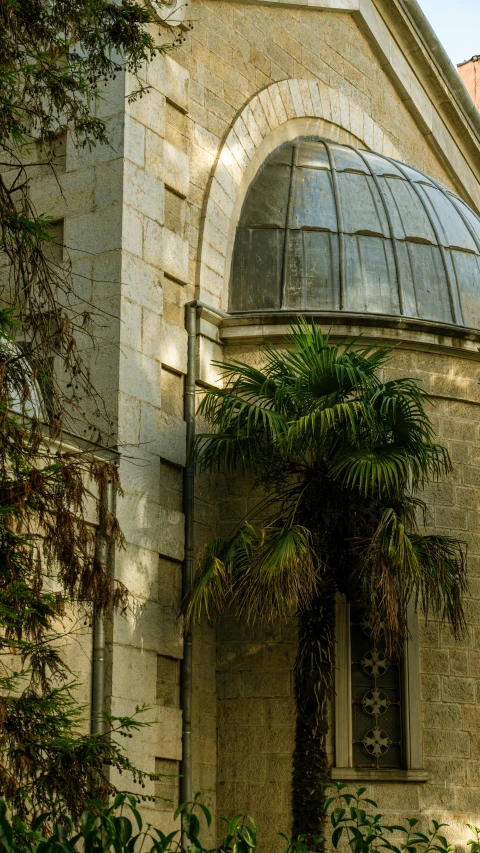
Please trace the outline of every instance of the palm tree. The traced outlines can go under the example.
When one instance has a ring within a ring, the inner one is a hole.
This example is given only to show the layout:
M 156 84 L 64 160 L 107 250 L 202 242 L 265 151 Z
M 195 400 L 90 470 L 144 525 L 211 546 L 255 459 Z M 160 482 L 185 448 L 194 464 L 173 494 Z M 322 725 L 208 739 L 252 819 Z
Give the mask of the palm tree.
M 428 482 L 452 470 L 448 452 L 433 441 L 433 428 L 425 409 L 429 397 L 412 378 L 383 381 L 381 372 L 391 356 L 388 348 L 360 347 L 358 341 L 333 345 L 315 324 L 300 320 L 291 329 L 292 346 L 281 352 L 267 347 L 263 370 L 237 361 L 219 365 L 226 384 L 208 391 L 198 408 L 213 431 L 197 436 L 192 450 L 198 470 L 252 475 L 266 496 L 228 539 L 211 541 L 202 552 L 190 597 L 185 604 L 187 625 L 231 607 L 247 618 L 267 621 L 298 612 L 298 645 L 294 675 L 296 719 L 292 788 L 293 836 L 306 832 L 311 839 L 322 834 L 324 785 L 328 778 L 326 740 L 334 667 L 334 604 L 337 591 L 365 605 L 372 640 L 383 633 L 388 652 L 399 652 L 406 637 L 406 605 L 411 601 L 449 623 L 457 634 L 464 626 L 462 595 L 467 583 L 462 545 L 452 538 L 419 534 L 416 520 L 424 505 L 415 494 Z

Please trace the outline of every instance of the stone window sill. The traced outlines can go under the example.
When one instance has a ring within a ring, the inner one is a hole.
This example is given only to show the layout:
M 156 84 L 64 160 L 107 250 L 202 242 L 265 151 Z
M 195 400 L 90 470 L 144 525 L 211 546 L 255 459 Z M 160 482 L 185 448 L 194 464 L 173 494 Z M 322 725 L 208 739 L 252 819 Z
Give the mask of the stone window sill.
M 372 781 L 391 782 L 404 782 L 423 783 L 428 781 L 428 772 L 422 769 L 386 770 L 378 770 L 346 767 L 333 767 L 330 774 L 332 780 L 336 781 L 351 782 L 368 782 Z

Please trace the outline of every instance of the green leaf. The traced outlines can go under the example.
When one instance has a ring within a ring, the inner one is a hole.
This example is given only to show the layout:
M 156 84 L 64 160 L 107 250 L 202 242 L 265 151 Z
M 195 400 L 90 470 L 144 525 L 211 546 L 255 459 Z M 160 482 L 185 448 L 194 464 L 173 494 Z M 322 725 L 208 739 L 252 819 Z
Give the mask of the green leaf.
M 346 812 L 346 808 L 335 808 L 331 814 L 331 822 L 333 827 L 336 827 L 340 821 L 344 818 Z
M 239 813 L 232 818 L 229 823 L 229 829 L 228 827 L 229 834 L 233 835 L 234 834 L 236 830 L 238 825 L 242 819 L 243 817 L 243 813 Z
M 336 849 L 341 838 L 343 831 L 344 827 L 337 827 L 334 831 L 332 835 L 332 843 L 334 848 Z

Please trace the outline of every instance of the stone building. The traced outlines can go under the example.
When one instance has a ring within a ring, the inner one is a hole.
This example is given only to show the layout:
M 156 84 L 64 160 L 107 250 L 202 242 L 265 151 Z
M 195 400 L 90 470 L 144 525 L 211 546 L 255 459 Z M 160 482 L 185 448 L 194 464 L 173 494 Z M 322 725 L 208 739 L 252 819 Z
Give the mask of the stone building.
M 261 359 L 261 345 L 281 343 L 292 315 L 309 312 L 338 339 L 362 333 L 364 340 L 396 344 L 391 375 L 417 376 L 436 399 L 433 417 L 438 436 L 450 451 L 456 468 L 450 478 L 428 488 L 429 528 L 462 538 L 469 547 L 468 634 L 458 643 L 442 625 L 415 619 L 402 670 L 392 674 L 391 750 L 383 762 L 361 747 L 352 697 L 351 639 L 360 630 L 340 601 L 337 622 L 337 691 L 332 716 L 332 776 L 366 783 L 385 811 L 446 819 L 453 843 L 465 844 L 464 821 L 480 823 L 480 240 L 480 115 L 414 0 L 193 0 L 173 13 L 192 22 L 181 47 L 145 68 L 150 94 L 129 105 L 126 96 L 135 82 L 120 76 L 109 86 L 99 112 L 108 120 L 112 146 L 78 152 L 69 142 L 59 184 L 45 176 L 33 187 L 37 207 L 55 217 L 84 295 L 106 309 L 102 347 L 91 367 L 116 419 L 123 494 L 116 507 L 129 547 L 117 555 L 115 572 L 136 598 L 129 617 L 116 616 L 107 631 L 105 701 L 114 713 L 130 713 L 137 703 L 148 703 L 153 724 L 129 743 L 134 759 L 146 769 L 176 774 L 182 769 L 182 713 L 179 688 L 184 647 L 179 620 L 185 528 L 182 490 L 186 440 L 184 393 L 189 364 L 184 305 L 198 299 L 190 341 L 198 389 L 218 381 L 212 358 Z M 228 618 L 215 628 L 204 626 L 193 634 L 192 788 L 201 792 L 216 817 L 246 809 L 259 820 L 264 849 L 276 849 L 275 831 L 289 831 L 289 793 L 293 722 L 291 671 L 296 642 L 294 622 L 250 634 Z M 233 482 L 196 482 L 194 515 L 196 548 L 241 518 L 251 496 Z M 162 820 L 167 806 L 145 804 L 149 819 Z M 259 259 L 252 278 L 244 275 L 244 260 Z M 156 789 L 176 797 L 176 779 Z M 82 660 L 86 698 L 90 692 L 89 668 Z

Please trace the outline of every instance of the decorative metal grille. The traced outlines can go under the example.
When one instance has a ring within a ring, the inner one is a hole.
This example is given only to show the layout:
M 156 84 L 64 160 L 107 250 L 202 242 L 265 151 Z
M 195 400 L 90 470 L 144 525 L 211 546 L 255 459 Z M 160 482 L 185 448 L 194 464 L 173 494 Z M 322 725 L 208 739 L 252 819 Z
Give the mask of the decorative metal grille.
M 384 642 L 381 637 L 376 646 L 373 645 L 368 633 L 364 615 L 360 609 L 351 607 L 351 657 L 352 663 L 351 684 L 352 688 L 353 742 L 353 764 L 357 767 L 380 769 L 397 769 L 402 767 L 402 738 L 400 661 L 387 658 Z

